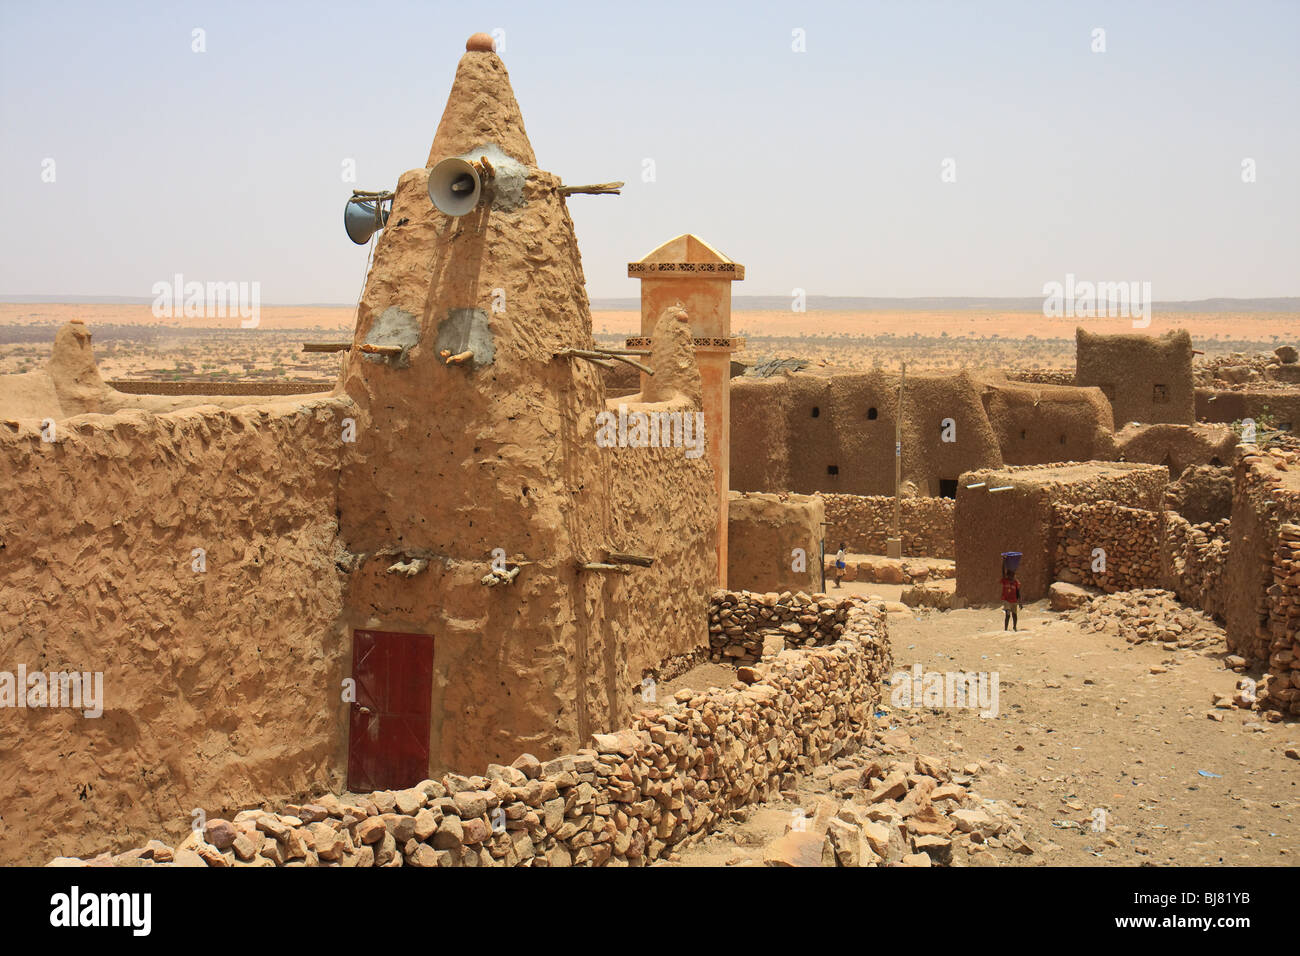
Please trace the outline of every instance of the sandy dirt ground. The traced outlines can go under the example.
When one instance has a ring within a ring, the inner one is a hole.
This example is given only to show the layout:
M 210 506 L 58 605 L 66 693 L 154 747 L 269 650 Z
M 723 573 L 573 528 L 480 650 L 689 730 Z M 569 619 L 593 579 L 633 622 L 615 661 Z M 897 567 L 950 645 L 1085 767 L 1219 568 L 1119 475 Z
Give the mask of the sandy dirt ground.
M 974 784 L 981 796 L 1017 806 L 1032 854 L 986 853 L 954 860 L 954 865 L 1081 866 L 1192 865 L 1296 865 L 1300 860 L 1300 762 L 1283 754 L 1300 740 L 1300 724 L 1268 723 L 1249 711 L 1213 709 L 1213 695 L 1232 691 L 1237 676 L 1223 667 L 1219 652 L 1172 649 L 1151 644 L 1130 645 L 1116 636 L 1082 630 L 1039 603 L 1024 608 L 1018 632 L 1003 632 L 1000 610 L 983 609 L 890 616 L 890 634 L 897 672 L 920 663 L 925 671 L 986 671 L 1000 675 L 997 717 L 981 718 L 974 710 L 881 708 L 877 732 L 899 741 L 899 730 L 912 739 L 906 749 L 982 766 Z M 763 848 L 786 830 L 796 805 L 811 813 L 830 791 L 824 780 L 804 779 L 795 798 L 767 804 L 680 854 L 679 865 L 751 865 L 762 859 Z M 845 585 L 891 599 L 886 585 Z M 677 682 L 692 687 L 690 673 Z
M 1130 319 L 1121 317 L 1082 319 L 1070 317 L 1048 318 L 1039 313 L 963 310 L 937 311 L 845 311 L 811 310 L 805 313 L 735 310 L 731 318 L 734 333 L 761 336 L 873 336 L 882 334 L 936 336 L 946 332 L 950 337 L 1063 338 L 1072 340 L 1077 326 L 1096 332 L 1156 334 L 1175 328 L 1186 328 L 1194 339 L 1229 338 L 1265 342 L 1276 336 L 1289 341 L 1300 327 L 1300 316 L 1295 313 L 1230 313 L 1154 312 L 1149 327 L 1135 330 Z M 240 328 L 241 316 L 193 318 L 157 318 L 148 304 L 100 304 L 0 303 L 0 325 L 49 323 L 80 319 L 93 327 L 96 322 L 129 325 L 223 328 Z M 356 317 L 353 306 L 287 306 L 261 305 L 258 328 L 275 329 L 312 328 L 353 328 Z M 598 333 L 639 334 L 640 312 L 627 311 L 593 311 L 593 329 Z
M 842 335 L 873 336 L 882 334 L 936 336 L 946 332 L 949 337 L 1062 338 L 1073 340 L 1077 326 L 1096 332 L 1146 334 L 1159 334 L 1174 328 L 1186 328 L 1194 339 L 1229 338 L 1268 341 L 1275 335 L 1289 341 L 1300 327 L 1300 317 L 1295 313 L 1206 313 L 1174 312 L 1164 313 L 1154 310 L 1149 327 L 1137 329 L 1132 326 L 1132 319 L 1120 317 L 1095 318 L 1045 317 L 1040 313 L 963 310 L 935 311 L 813 311 L 802 313 L 771 311 L 732 311 L 732 332 L 757 336 Z M 640 318 L 639 313 L 594 311 L 592 324 L 597 332 L 639 334 Z

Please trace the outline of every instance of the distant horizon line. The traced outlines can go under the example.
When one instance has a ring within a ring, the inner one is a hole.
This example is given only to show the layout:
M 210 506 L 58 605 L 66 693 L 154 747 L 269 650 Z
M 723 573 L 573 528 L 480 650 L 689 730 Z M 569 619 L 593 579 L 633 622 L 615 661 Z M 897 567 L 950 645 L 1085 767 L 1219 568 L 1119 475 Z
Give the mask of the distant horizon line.
M 804 300 L 807 312 L 815 308 L 833 311 L 858 310 L 868 311 L 956 309 L 961 310 L 994 309 L 1037 312 L 1042 309 L 1044 297 L 978 297 L 972 296 L 890 297 L 807 295 Z M 1218 312 L 1236 311 L 1257 312 L 1285 312 L 1300 311 L 1300 296 L 1275 297 L 1215 297 L 1192 300 L 1154 300 L 1151 307 L 1177 311 Z M 127 305 L 151 305 L 156 298 L 143 296 L 29 295 L 0 295 L 0 304 Z M 791 311 L 791 296 L 749 295 L 732 295 L 732 311 Z M 591 311 L 640 312 L 640 298 L 608 297 L 588 300 Z M 290 303 L 261 303 L 265 308 L 356 309 L 356 303 Z

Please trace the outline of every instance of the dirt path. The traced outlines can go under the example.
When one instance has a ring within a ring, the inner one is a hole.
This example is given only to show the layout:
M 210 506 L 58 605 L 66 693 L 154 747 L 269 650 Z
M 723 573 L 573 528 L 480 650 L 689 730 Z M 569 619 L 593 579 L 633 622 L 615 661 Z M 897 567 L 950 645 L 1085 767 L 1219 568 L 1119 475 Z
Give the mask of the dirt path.
M 980 763 L 979 795 L 1021 808 L 1023 832 L 1033 854 L 982 854 L 969 862 L 984 865 L 1296 865 L 1300 860 L 1300 763 L 1283 752 L 1300 742 L 1300 725 L 1273 724 L 1248 711 L 1213 709 L 1214 694 L 1231 693 L 1237 676 L 1223 667 L 1217 653 L 1127 643 L 1112 635 L 1084 631 L 1038 603 L 1022 611 L 1019 632 L 1002 632 L 1000 611 L 922 612 L 914 618 L 891 616 L 890 631 L 896 670 L 997 672 L 998 713 L 982 719 L 975 710 L 883 707 L 878 731 L 903 730 L 912 737 L 915 752 L 942 755 L 954 764 Z M 813 807 L 830 792 L 824 778 L 804 780 L 797 798 L 762 807 L 680 856 L 682 865 L 745 864 L 761 860 L 763 847 L 785 831 L 795 806 Z

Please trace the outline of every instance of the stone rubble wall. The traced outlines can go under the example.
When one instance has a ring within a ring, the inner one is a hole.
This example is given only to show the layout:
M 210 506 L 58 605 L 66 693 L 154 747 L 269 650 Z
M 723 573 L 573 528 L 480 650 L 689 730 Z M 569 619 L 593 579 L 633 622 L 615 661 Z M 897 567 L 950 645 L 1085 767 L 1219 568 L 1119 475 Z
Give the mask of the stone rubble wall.
M 1185 604 L 1223 620 L 1223 592 L 1228 550 L 1228 520 L 1192 524 L 1176 512 L 1126 508 L 1106 500 L 1093 504 L 1053 505 L 1053 520 L 1056 543 L 1054 573 L 1057 581 L 1093 587 L 1107 593 L 1158 588 L 1173 592 Z M 1106 572 L 1100 573 L 1092 571 L 1094 547 L 1106 552 Z
M 827 554 L 833 555 L 843 541 L 851 553 L 886 554 L 886 541 L 892 534 L 895 499 L 891 496 L 864 496 L 844 494 L 822 494 L 825 503 L 826 541 Z M 954 559 L 955 499 L 940 497 L 913 497 L 901 499 L 900 520 L 904 554 Z
M 846 556 L 842 577 L 842 581 L 900 584 L 911 584 L 937 580 L 955 579 L 955 561 L 928 557 L 892 559 L 878 555 L 860 555 L 849 552 Z M 827 582 L 833 583 L 836 571 L 835 564 L 835 552 L 826 556 L 824 567 Z
M 815 647 L 836 641 L 847 627 L 850 603 L 820 594 L 810 596 L 803 592 L 769 592 L 762 594 L 745 591 L 715 591 L 710 604 L 709 621 L 711 660 L 716 663 L 751 664 L 763 658 L 765 643 L 779 637 L 781 648 Z
M 1173 511 L 1164 511 L 1163 516 L 1163 531 L 1160 542 L 1161 587 L 1175 593 L 1182 603 L 1199 609 L 1222 621 L 1224 614 L 1223 584 L 1229 546 L 1227 519 L 1194 524 Z
M 312 803 L 286 806 L 282 813 L 247 809 L 229 820 L 212 819 L 174 848 L 155 840 L 141 848 L 88 860 L 57 858 L 50 865 L 147 866 L 152 865 L 229 866 L 644 866 L 704 836 L 735 810 L 774 798 L 816 767 L 859 750 L 871 737 L 873 716 L 892 663 L 883 604 L 849 598 L 839 640 L 829 645 L 786 651 L 741 672 L 750 682 L 699 692 L 684 689 L 663 707 L 647 707 L 621 732 L 592 735 L 593 746 L 544 763 L 525 753 L 508 766 L 490 764 L 482 776 L 447 775 L 406 790 L 343 797 L 328 795 Z
M 1054 505 L 1091 505 L 1107 500 L 1131 508 L 1158 512 L 1168 481 L 1168 470 L 1162 466 L 1125 462 L 1062 462 L 1042 465 L 970 472 L 960 475 L 957 504 L 956 531 L 957 599 L 972 607 L 1000 602 L 1001 554 L 1011 550 L 1024 553 L 1019 573 L 1023 599 L 1029 603 L 1048 597 L 1051 583 L 1069 578 L 1054 578 L 1058 535 L 1053 510 Z
M 1081 504 L 1056 503 L 1052 505 L 1053 536 L 1056 542 L 1053 568 L 1055 580 L 1095 587 L 1108 593 L 1158 586 L 1161 565 L 1159 542 L 1160 512 L 1121 506 L 1113 501 L 1104 500 L 1095 503 Z M 1093 550 L 1100 547 L 1105 553 L 1105 571 L 1093 571 Z
M 1271 639 L 1269 646 L 1267 689 L 1261 696 L 1261 706 L 1300 716 L 1300 523 L 1287 523 L 1280 526 L 1272 570 L 1273 584 L 1268 588 L 1269 606 L 1268 632 Z
M 1041 384 L 1071 386 L 1075 385 L 1075 372 L 1073 368 L 1058 369 L 1048 368 L 1033 368 L 1018 370 L 1007 370 L 1006 375 L 1008 381 L 1035 384 Z
M 1283 583 L 1289 579 L 1290 546 L 1280 531 L 1288 524 L 1300 524 L 1300 454 L 1283 449 L 1246 446 L 1235 465 L 1234 503 L 1230 527 L 1230 546 L 1223 589 L 1229 651 L 1254 664 L 1268 662 L 1276 652 L 1275 643 L 1295 636 L 1295 626 L 1290 621 L 1289 585 L 1277 583 L 1279 570 Z M 1283 565 L 1278 566 L 1279 547 L 1283 552 Z

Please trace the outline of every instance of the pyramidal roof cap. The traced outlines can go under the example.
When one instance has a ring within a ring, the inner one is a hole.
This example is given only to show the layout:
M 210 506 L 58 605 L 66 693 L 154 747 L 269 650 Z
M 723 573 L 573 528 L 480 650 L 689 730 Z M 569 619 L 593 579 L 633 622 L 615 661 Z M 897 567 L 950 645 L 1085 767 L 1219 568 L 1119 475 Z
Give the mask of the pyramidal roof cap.
M 493 142 L 504 152 L 524 165 L 537 166 L 536 158 L 524 127 L 522 116 L 503 62 L 493 49 L 490 35 L 477 32 L 466 43 L 466 52 L 459 61 L 455 78 L 433 141 L 426 167 L 430 167 L 445 158 L 462 155 L 479 146 Z
M 649 253 L 639 261 L 628 265 L 628 274 L 632 277 L 642 277 L 654 274 L 677 273 L 691 273 L 709 277 L 724 277 L 739 280 L 744 279 L 744 267 L 721 253 L 708 243 L 693 234 L 682 234 L 664 243 Z

